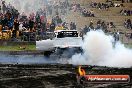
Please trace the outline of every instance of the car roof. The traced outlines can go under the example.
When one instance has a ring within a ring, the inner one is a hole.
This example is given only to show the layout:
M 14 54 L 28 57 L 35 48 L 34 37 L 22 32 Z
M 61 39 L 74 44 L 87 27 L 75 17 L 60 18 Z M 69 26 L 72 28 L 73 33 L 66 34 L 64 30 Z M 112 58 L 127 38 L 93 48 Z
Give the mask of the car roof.
M 53 31 L 56 32 L 79 32 L 76 30 L 56 30 L 58 31 Z

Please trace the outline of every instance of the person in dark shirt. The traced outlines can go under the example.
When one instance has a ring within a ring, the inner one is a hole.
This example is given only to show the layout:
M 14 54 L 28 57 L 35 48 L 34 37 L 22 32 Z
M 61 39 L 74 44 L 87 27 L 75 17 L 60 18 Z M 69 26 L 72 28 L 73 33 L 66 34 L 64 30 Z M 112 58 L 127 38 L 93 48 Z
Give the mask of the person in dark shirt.
M 50 26 L 50 30 L 52 33 L 55 29 L 55 23 L 52 22 Z
M 83 34 L 86 35 L 88 31 L 89 32 L 90 31 L 88 27 L 87 26 L 86 24 L 85 27 L 83 29 Z
M 1 19 L 2 26 L 2 30 L 5 30 L 5 28 L 7 25 L 8 21 L 6 17 L 4 16 L 2 16 L 2 21 Z
M 73 23 L 73 30 L 76 30 L 76 25 L 77 24 Z
M 16 18 L 14 21 L 14 29 L 17 31 L 19 31 L 19 25 L 20 25 L 18 20 Z
M 71 22 L 70 25 L 70 30 L 73 30 L 73 22 Z
M 131 15 L 131 11 L 129 9 L 127 12 L 127 16 L 130 16 Z
M 62 19 L 59 17 L 58 16 L 56 22 L 57 20 L 57 24 L 61 24 L 62 23 Z
M 94 30 L 93 22 L 91 21 L 89 25 L 89 29 L 92 30 Z
M 30 31 L 32 31 L 34 26 L 34 21 L 33 20 L 29 20 L 29 27 Z
M 28 27 L 28 22 L 26 20 L 23 22 L 23 26 L 21 26 L 27 29 Z
M 10 16 L 8 20 L 8 24 L 7 22 L 9 30 L 12 30 L 13 29 L 14 21 L 14 17 L 12 16 Z
M 17 31 L 19 31 L 19 25 L 20 25 L 18 20 L 16 18 L 14 21 L 14 30 L 12 32 L 12 37 L 14 38 L 18 37 L 15 35 L 17 35 Z

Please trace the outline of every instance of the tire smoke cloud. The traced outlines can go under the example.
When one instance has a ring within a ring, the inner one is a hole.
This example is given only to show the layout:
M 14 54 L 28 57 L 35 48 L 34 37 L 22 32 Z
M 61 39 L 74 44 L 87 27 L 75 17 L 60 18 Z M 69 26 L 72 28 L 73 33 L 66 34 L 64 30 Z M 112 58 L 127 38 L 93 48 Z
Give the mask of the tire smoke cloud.
M 126 48 L 122 43 L 118 41 L 119 42 L 114 43 L 114 41 L 113 37 L 109 35 L 109 36 L 104 33 L 103 31 L 99 30 L 97 31 L 92 31 L 88 32 L 86 36 L 85 37 L 82 47 L 82 48 L 84 51 L 84 53 L 83 54 L 79 54 L 73 55 L 71 59 L 69 61 L 70 64 L 79 65 L 97 65 L 101 66 L 118 67 L 131 67 L 132 65 L 132 49 Z
M 44 6 L 48 3 L 47 0 L 6 0 L 7 5 L 9 3 L 15 7 L 20 13 L 24 13 L 23 12 L 27 15 L 28 15 L 33 12 L 35 12 L 39 9 L 42 8 L 42 9 L 46 7 Z

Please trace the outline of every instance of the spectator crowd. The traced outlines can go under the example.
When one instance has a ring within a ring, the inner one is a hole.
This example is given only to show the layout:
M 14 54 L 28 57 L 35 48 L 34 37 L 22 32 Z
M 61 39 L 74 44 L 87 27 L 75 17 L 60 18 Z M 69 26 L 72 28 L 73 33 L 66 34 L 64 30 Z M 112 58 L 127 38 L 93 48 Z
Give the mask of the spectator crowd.
M 124 27 L 128 29 L 132 29 L 132 24 L 131 19 L 126 19 L 124 22 Z
M 123 4 L 114 3 L 112 0 L 108 0 L 104 3 L 102 3 L 98 2 L 100 3 L 95 2 L 91 2 L 90 6 L 93 8 L 104 9 L 108 10 L 110 6 L 111 7 L 123 7 Z
M 108 32 L 108 28 L 116 28 L 116 27 L 113 22 L 106 22 L 102 20 L 98 20 L 95 26 L 94 24 L 91 20 L 88 26 L 86 24 L 85 27 L 83 29 L 83 31 L 82 31 L 84 34 L 90 31 L 91 30 L 97 30 L 101 29 L 102 30 L 106 33 Z
M 81 13 L 82 16 L 87 17 L 95 17 L 95 15 L 93 11 L 94 10 L 87 9 L 80 6 L 82 5 L 78 4 L 71 4 L 70 9 L 71 10 L 75 12 L 77 12 Z
M 36 37 L 36 35 L 44 36 L 47 30 L 47 25 L 48 27 L 47 20 L 47 16 L 46 18 L 47 12 L 50 11 L 46 8 L 42 8 L 38 9 L 38 11 L 34 13 L 27 14 L 23 12 L 24 13 L 19 13 L 19 12 L 15 7 L 10 4 L 8 4 L 4 1 L 0 1 L 2 2 L 2 5 L 0 7 L 0 39 L 8 39 L 12 41 L 35 41 Z M 54 23 L 54 19 L 52 23 L 51 23 L 49 28 L 53 29 L 56 24 L 63 23 L 61 22 L 59 17 L 57 17 L 56 16 L 55 21 Z M 52 13 L 51 10 L 50 12 Z
M 114 7 L 114 4 L 111 0 L 110 2 L 102 3 L 98 2 L 100 3 L 95 2 L 91 2 L 90 6 L 93 8 L 104 9 L 108 9 L 110 7 Z
M 121 15 L 128 16 L 132 16 L 132 10 L 130 10 L 122 9 L 120 12 Z
M 63 2 L 49 1 L 46 6 L 46 8 L 42 8 L 38 9 L 38 11 L 34 13 L 27 14 L 23 12 L 24 13 L 19 13 L 19 12 L 15 7 L 10 4 L 8 4 L 4 1 L 1 0 L 2 4 L 0 7 L 0 39 L 9 39 L 13 41 L 34 41 L 36 40 L 36 36 L 39 36 L 44 37 L 47 31 L 52 31 L 52 32 L 56 29 L 57 31 L 57 27 L 62 27 L 63 30 L 63 26 L 66 26 L 59 15 L 60 15 L 60 13 L 64 15 L 66 12 L 67 7 L 68 9 L 69 4 L 68 0 L 66 0 Z M 47 15 L 54 15 L 52 18 L 53 19 L 49 22 L 47 19 Z M 55 11 L 55 15 L 53 13 L 53 9 Z M 73 26 L 74 25 L 75 27 L 75 24 L 71 25 Z
M 84 9 L 81 11 L 81 14 L 85 17 L 95 17 L 95 16 L 92 10 L 86 10 L 86 8 L 82 8 Z
M 73 30 L 77 30 L 77 25 L 75 22 L 67 23 L 63 20 L 61 16 L 66 14 L 67 12 L 67 10 L 74 10 L 72 11 L 81 13 L 82 16 L 87 17 L 95 17 L 94 11 L 90 9 L 87 9 L 83 7 L 82 8 L 80 4 L 69 4 L 68 0 L 63 1 L 65 2 L 58 2 L 52 1 L 47 4 L 46 8 L 42 8 L 38 9 L 38 11 L 34 13 L 27 14 L 23 12 L 24 13 L 19 13 L 19 12 L 15 7 L 10 4 L 8 4 L 4 1 L 0 1 L 2 2 L 2 5 L 0 7 L 0 35 L 1 37 L 6 39 L 4 34 L 8 35 L 8 39 L 10 39 L 13 41 L 19 41 L 19 39 L 22 41 L 34 41 L 36 40 L 36 36 L 39 37 L 40 35 L 42 39 L 46 34 L 46 32 L 53 32 L 56 30 L 61 30 L 66 29 Z M 85 33 L 91 30 L 96 30 L 101 29 L 105 31 L 106 32 L 108 32 L 108 28 L 114 28 L 116 27 L 113 22 L 107 22 L 100 20 L 98 20 L 95 27 L 93 22 L 91 21 L 89 25 L 85 25 L 85 26 L 83 29 L 83 33 Z M 106 3 L 102 3 L 92 2 L 90 5 L 91 7 L 101 9 L 109 9 L 107 8 L 117 6 L 111 1 L 107 1 Z M 130 19 L 126 19 L 128 20 L 125 20 L 124 25 L 127 29 L 132 29 L 132 24 Z M 124 9 L 119 12 L 123 15 L 130 16 L 131 16 L 132 12 L 131 10 L 124 10 Z M 49 21 L 47 18 L 47 15 L 53 16 L 51 17 L 53 18 Z M 53 14 L 53 9 L 55 12 L 55 14 Z

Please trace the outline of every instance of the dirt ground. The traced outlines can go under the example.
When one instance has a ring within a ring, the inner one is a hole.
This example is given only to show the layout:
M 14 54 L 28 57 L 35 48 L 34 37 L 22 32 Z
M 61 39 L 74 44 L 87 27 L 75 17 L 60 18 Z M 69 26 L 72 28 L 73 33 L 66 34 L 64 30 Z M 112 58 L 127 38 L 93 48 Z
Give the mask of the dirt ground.
M 125 84 L 114 83 L 112 84 L 94 84 L 88 83 L 87 85 L 83 86 L 78 84 L 76 79 L 76 75 L 77 69 L 78 66 L 57 64 L 53 64 L 37 65 L 2 65 L 1 63 L 0 68 L 0 88 L 131 88 L 132 86 L 132 82 Z M 132 76 L 132 69 L 130 68 L 110 68 L 106 67 L 90 66 L 83 66 L 88 69 L 88 73 L 91 74 L 127 74 L 131 76 Z

